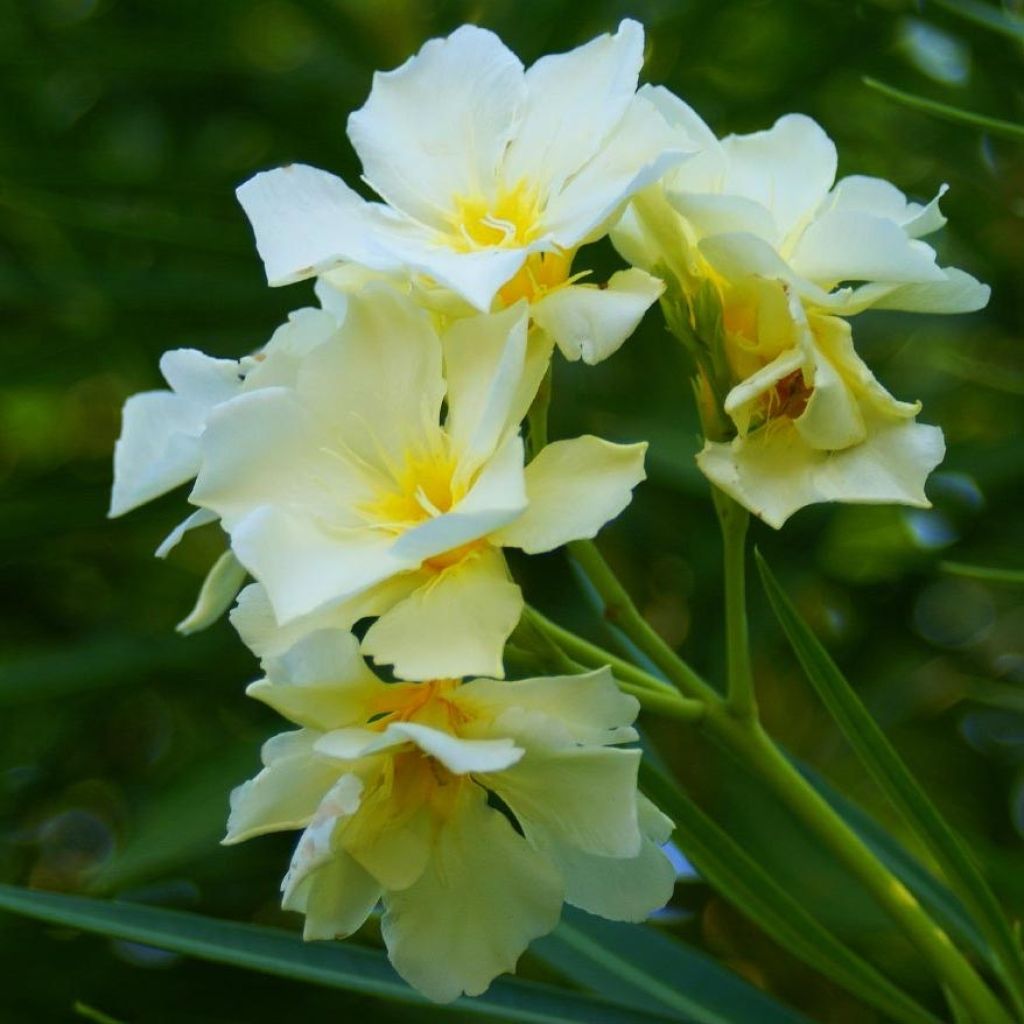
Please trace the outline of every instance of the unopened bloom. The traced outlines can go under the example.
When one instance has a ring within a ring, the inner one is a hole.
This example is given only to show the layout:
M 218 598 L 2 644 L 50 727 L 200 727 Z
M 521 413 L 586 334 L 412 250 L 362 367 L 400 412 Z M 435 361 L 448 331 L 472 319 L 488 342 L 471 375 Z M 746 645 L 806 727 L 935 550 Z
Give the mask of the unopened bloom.
M 263 747 L 264 770 L 232 794 L 227 843 L 278 830 L 303 829 L 282 887 L 284 907 L 304 914 L 306 939 L 345 937 L 359 928 L 379 901 L 383 902 L 382 934 L 394 966 L 408 982 L 438 1002 L 483 992 L 498 973 L 511 970 L 530 941 L 556 927 L 563 901 L 614 919 L 639 921 L 670 899 L 675 872 L 657 844 L 667 841 L 672 824 L 636 791 L 640 750 L 615 746 L 635 739 L 636 700 L 619 693 L 607 669 L 587 675 L 505 682 L 488 679 L 382 683 L 365 666 L 354 637 L 337 630 L 312 633 L 284 656 L 267 663 L 268 677 L 247 690 L 303 728 L 274 737 Z
M 946 224 L 937 204 L 946 187 L 926 205 L 909 202 L 897 188 L 883 179 L 854 175 L 835 182 L 837 157 L 834 143 L 814 120 L 800 114 L 785 115 L 768 130 L 718 139 L 691 108 L 664 88 L 645 88 L 639 93 L 659 108 L 678 134 L 679 144 L 698 148 L 697 155 L 670 171 L 632 205 L 611 235 L 618 249 L 633 265 L 672 272 L 687 293 L 708 279 L 717 284 L 753 276 L 785 282 L 808 308 L 846 316 L 870 307 L 944 313 L 973 311 L 987 304 L 990 289 L 959 269 L 939 267 L 934 249 L 920 239 Z
M 305 309 L 293 312 L 262 349 L 240 360 L 214 358 L 192 348 L 167 351 L 160 360 L 161 371 L 171 389 L 142 392 L 129 397 L 123 409 L 121 434 L 115 446 L 113 484 L 109 515 L 117 517 L 166 493 L 196 477 L 201 459 L 200 439 L 212 410 L 235 396 L 258 388 L 291 383 L 301 358 L 334 328 L 334 319 L 322 310 Z M 187 529 L 210 522 L 217 516 L 201 508 L 179 525 L 161 545 L 157 553 L 162 556 L 168 553 Z
M 605 289 L 580 283 L 571 266 L 578 248 L 603 236 L 629 197 L 684 157 L 668 125 L 652 103 L 635 93 L 643 55 L 643 29 L 627 19 L 614 36 L 603 35 L 569 53 L 544 57 L 527 70 L 492 32 L 467 24 L 446 38 L 429 41 L 399 69 L 376 74 L 367 104 L 349 118 L 348 134 L 362 162 L 364 178 L 385 202 L 367 202 L 332 174 L 299 164 L 256 175 L 237 191 L 251 222 L 271 285 L 287 284 L 353 263 L 373 271 L 414 278 L 423 295 L 447 290 L 470 308 L 485 312 L 527 299 L 537 324 L 552 335 L 567 356 L 596 362 L 618 348 L 661 292 L 661 282 L 636 269 L 615 274 Z
M 549 342 L 528 329 L 525 302 L 502 312 L 457 320 L 440 336 L 426 311 L 387 285 L 369 285 L 350 298 L 345 319 L 301 360 L 292 386 L 263 388 L 240 395 L 213 410 L 202 438 L 202 465 L 190 501 L 219 515 L 238 559 L 264 588 L 278 624 L 288 626 L 314 614 L 346 629 L 365 616 L 380 616 L 364 637 L 363 650 L 409 679 L 501 673 L 502 647 L 522 612 L 522 593 L 509 578 L 502 547 L 539 553 L 594 534 L 629 503 L 632 488 L 643 478 L 644 444 L 616 445 L 588 436 L 549 444 L 526 467 L 519 427 L 548 366 Z
M 921 404 L 896 401 L 878 382 L 854 350 L 849 323 L 838 317 L 804 310 L 800 301 L 778 282 L 752 278 L 732 291 L 723 326 L 726 348 L 738 383 L 727 394 L 723 407 L 736 426 L 737 436 L 730 441 L 708 441 L 696 460 L 710 481 L 776 529 L 799 508 L 818 502 L 872 503 L 893 502 L 927 508 L 924 485 L 928 475 L 942 459 L 945 451 L 941 429 L 914 422 Z

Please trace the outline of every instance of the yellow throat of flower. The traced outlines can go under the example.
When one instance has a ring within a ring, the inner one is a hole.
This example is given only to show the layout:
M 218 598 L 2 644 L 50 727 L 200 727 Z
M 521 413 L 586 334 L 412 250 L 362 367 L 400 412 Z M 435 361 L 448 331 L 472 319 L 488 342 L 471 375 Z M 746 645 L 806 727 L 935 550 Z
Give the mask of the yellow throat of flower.
M 480 196 L 457 196 L 454 201 L 454 211 L 451 217 L 451 237 L 456 251 L 471 252 L 491 248 L 521 248 L 536 240 L 541 234 L 542 207 L 537 189 L 521 180 L 510 188 L 502 189 L 492 201 Z M 508 306 L 522 298 L 532 302 L 542 295 L 563 285 L 568 281 L 574 252 L 556 251 L 529 254 L 523 266 L 500 290 L 498 295 L 500 306 Z

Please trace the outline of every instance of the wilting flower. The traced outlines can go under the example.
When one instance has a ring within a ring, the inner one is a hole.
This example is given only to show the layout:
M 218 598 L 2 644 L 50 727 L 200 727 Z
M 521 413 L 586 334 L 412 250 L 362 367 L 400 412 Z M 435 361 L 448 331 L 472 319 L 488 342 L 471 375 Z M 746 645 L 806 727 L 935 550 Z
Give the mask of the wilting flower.
M 299 164 L 256 175 L 237 191 L 251 222 L 270 283 L 277 286 L 328 272 L 347 263 L 412 280 L 421 297 L 458 312 L 439 292 L 449 291 L 471 310 L 487 311 L 527 299 L 535 322 L 554 337 L 568 358 L 597 362 L 619 347 L 661 292 L 661 282 L 636 269 L 615 274 L 605 289 L 581 283 L 571 267 L 578 248 L 603 236 L 628 199 L 685 155 L 656 106 L 635 93 L 643 57 L 643 29 L 627 19 L 614 36 L 604 35 L 566 54 L 544 57 L 527 70 L 493 33 L 467 24 L 445 39 L 433 39 L 397 70 L 376 74 L 367 104 L 349 118 L 348 134 L 362 162 L 364 177 L 385 202 L 366 202 L 334 175 Z
M 667 841 L 672 824 L 636 791 L 639 750 L 613 746 L 635 740 L 636 700 L 619 693 L 607 669 L 586 675 L 503 682 L 488 679 L 382 683 L 367 669 L 352 635 L 331 629 L 310 634 L 283 657 L 267 662 L 268 677 L 247 690 L 303 728 L 274 737 L 263 747 L 264 770 L 233 793 L 226 843 L 277 830 L 304 829 L 282 886 L 284 907 L 304 913 L 307 940 L 350 936 L 383 901 L 382 933 L 395 969 L 410 983 L 438 1002 L 483 992 L 497 974 L 512 969 L 529 941 L 554 929 L 564 901 L 613 919 L 641 920 L 670 899 L 675 873 L 657 844 Z
M 752 275 L 785 282 L 807 307 L 846 316 L 869 307 L 947 313 L 977 310 L 987 303 L 990 289 L 959 269 L 938 267 L 934 250 L 920 238 L 946 224 L 937 204 L 946 187 L 927 205 L 912 204 L 897 188 L 882 179 L 851 175 L 834 184 L 837 164 L 836 147 L 816 122 L 802 115 L 784 115 L 769 130 L 718 139 L 689 106 L 662 87 L 645 87 L 639 94 L 658 107 L 677 132 L 680 145 L 699 149 L 696 155 L 671 171 L 633 203 L 611 236 L 619 250 L 635 266 L 671 272 L 689 293 L 705 280 L 734 283 Z
M 214 408 L 202 437 L 202 464 L 191 501 L 218 514 L 239 560 L 264 587 L 279 625 L 293 624 L 313 614 L 345 629 L 365 616 L 380 616 L 364 637 L 363 650 L 407 679 L 501 673 L 502 646 L 521 615 L 523 596 L 508 576 L 502 547 L 538 553 L 595 533 L 629 503 L 632 487 L 643 478 L 644 444 L 616 445 L 588 436 L 549 444 L 526 467 L 519 427 L 547 368 L 549 343 L 528 329 L 525 302 L 502 312 L 457 320 L 440 337 L 426 311 L 387 285 L 370 285 L 351 297 L 344 321 L 302 358 L 292 387 L 262 387 Z
M 321 310 L 305 309 L 292 313 L 261 350 L 240 360 L 214 358 L 192 348 L 167 351 L 160 360 L 161 371 L 170 388 L 131 395 L 124 405 L 121 434 L 115 446 L 113 485 L 109 515 L 117 517 L 166 493 L 196 477 L 201 459 L 200 438 L 213 409 L 239 394 L 264 387 L 290 384 L 294 379 L 297 367 L 304 354 L 335 330 L 334 318 Z M 158 555 L 166 555 L 188 529 L 216 520 L 215 514 L 201 508 L 180 524 L 158 548 Z
M 876 503 L 891 502 L 928 507 L 923 484 L 945 453 L 941 429 L 914 422 L 921 404 L 897 401 L 880 385 L 854 350 L 849 323 L 839 317 L 805 312 L 800 301 L 779 282 L 753 278 L 731 289 L 723 326 L 726 348 L 737 383 L 727 394 L 724 405 L 739 434 L 728 442 L 707 441 L 696 461 L 712 482 L 776 529 L 796 510 L 816 502 Z

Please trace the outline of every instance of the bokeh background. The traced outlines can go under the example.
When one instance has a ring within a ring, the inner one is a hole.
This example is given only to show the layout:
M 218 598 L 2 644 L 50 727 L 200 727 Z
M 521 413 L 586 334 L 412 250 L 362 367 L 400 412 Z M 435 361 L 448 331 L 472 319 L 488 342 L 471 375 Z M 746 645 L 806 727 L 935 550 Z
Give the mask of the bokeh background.
M 1024 120 L 1023 43 L 959 16 L 956 3 L 713 0 L 430 2 L 391 0 L 0 0 L 0 829 L 0 880 L 59 890 L 114 894 L 231 918 L 296 926 L 276 905 L 291 838 L 269 837 L 236 849 L 218 847 L 229 788 L 254 772 L 259 743 L 279 727 L 269 711 L 241 697 L 256 665 L 225 622 L 188 640 L 173 633 L 223 543 L 215 527 L 196 532 L 164 563 L 151 552 L 183 512 L 181 492 L 114 522 L 106 519 L 112 447 L 126 395 L 161 385 L 156 365 L 163 350 L 186 345 L 233 357 L 261 345 L 289 309 L 313 302 L 309 285 L 269 291 L 233 189 L 254 171 L 297 159 L 359 179 L 344 120 L 365 99 L 373 69 L 396 66 L 425 40 L 469 20 L 494 28 L 525 61 L 576 45 L 634 15 L 650 32 L 645 79 L 666 84 L 689 100 L 719 132 L 757 130 L 790 110 L 816 116 L 839 144 L 841 172 L 884 175 L 919 200 L 949 182 L 941 254 L 994 286 L 988 310 L 957 319 L 867 313 L 854 326 L 859 349 L 897 396 L 925 401 L 924 420 L 944 427 L 950 454 L 929 485 L 934 509 L 818 508 L 801 511 L 781 534 L 757 524 L 753 538 L 928 789 L 972 844 L 1007 907 L 1024 911 L 1024 590 L 947 573 L 943 559 L 1024 568 L 1024 301 L 1024 146 L 928 118 L 869 91 L 862 75 L 1000 118 Z M 716 528 L 706 486 L 692 465 L 697 432 L 683 357 L 653 314 L 633 341 L 598 369 L 558 364 L 553 432 L 651 440 L 650 480 L 600 542 L 653 623 L 703 671 L 720 676 L 723 650 Z M 0 916 L 0 1021 L 69 1021 L 76 999 L 125 1021 L 268 1021 L 321 1012 L 374 1020 L 411 1019 L 411 1011 L 190 961 L 141 947 L 51 929 Z M 909 952 L 852 884 L 792 827 L 771 828 L 772 802 L 759 799 L 697 737 L 652 724 L 652 739 L 700 801 L 843 928 L 849 940 L 932 1000 Z M 872 1022 L 878 1017 L 787 956 L 692 876 L 660 924 L 821 1021 Z M 753 633 L 762 705 L 770 727 L 790 750 L 899 836 L 899 825 L 814 700 L 751 578 Z M 556 618 L 601 638 L 600 628 L 561 556 L 517 564 L 529 598 Z M 615 254 L 600 246 L 589 262 L 613 269 Z

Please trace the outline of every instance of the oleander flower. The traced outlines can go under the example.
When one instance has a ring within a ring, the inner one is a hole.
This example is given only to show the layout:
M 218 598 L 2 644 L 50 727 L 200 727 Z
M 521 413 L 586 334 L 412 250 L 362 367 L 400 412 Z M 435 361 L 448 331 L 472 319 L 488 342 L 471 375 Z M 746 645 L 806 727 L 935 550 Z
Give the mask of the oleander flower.
M 613 919 L 639 921 L 668 902 L 675 872 L 659 846 L 671 835 L 672 823 L 636 791 L 640 750 L 615 746 L 635 740 L 636 700 L 619 693 L 609 672 L 508 682 L 486 679 L 383 683 L 368 670 L 351 635 L 334 629 L 312 633 L 281 657 L 267 663 L 268 677 L 247 690 L 302 728 L 273 737 L 263 748 L 263 770 L 232 793 L 226 844 L 278 830 L 303 829 L 282 887 L 284 908 L 304 913 L 306 940 L 344 937 L 357 931 L 380 900 L 383 904 L 382 933 L 393 965 L 408 982 L 438 1002 L 483 992 L 498 973 L 512 970 L 529 942 L 555 928 L 564 901 Z
M 662 282 L 635 268 L 615 274 L 604 288 L 578 282 L 584 274 L 571 269 L 578 248 L 603 236 L 628 199 L 686 155 L 655 105 L 635 93 L 645 43 L 641 25 L 626 19 L 614 36 L 604 35 L 568 53 L 544 57 L 527 70 L 492 32 L 466 24 L 447 38 L 430 40 L 400 68 L 375 75 L 368 102 L 348 120 L 348 134 L 363 166 L 363 177 L 385 202 L 367 202 L 336 177 L 300 163 L 259 174 L 240 187 L 237 195 L 251 222 L 270 283 L 277 286 L 321 274 L 336 285 L 337 268 L 356 264 L 368 271 L 412 279 L 419 297 L 452 314 L 468 310 L 491 311 L 526 298 L 537 326 L 550 333 L 568 358 L 597 362 L 618 348 L 661 292 Z
M 928 508 L 923 488 L 928 475 L 941 461 L 945 452 L 941 429 L 914 422 L 921 403 L 898 402 L 880 385 L 854 350 L 850 325 L 840 317 L 805 311 L 799 299 L 778 282 L 755 278 L 731 289 L 723 327 L 726 348 L 737 383 L 728 393 L 723 407 L 736 426 L 737 436 L 730 441 L 707 441 L 696 459 L 702 471 L 716 485 L 776 529 L 798 509 L 816 502 L 874 503 L 891 502 Z
M 267 387 L 241 394 L 211 411 L 201 442 L 201 467 L 190 501 L 219 515 L 237 558 L 262 585 L 279 625 L 319 621 L 346 628 L 366 616 L 379 616 L 364 637 L 363 651 L 408 679 L 500 673 L 503 645 L 522 612 L 522 594 L 509 578 L 502 547 L 517 547 L 529 553 L 548 551 L 573 539 L 591 537 L 629 503 L 632 488 L 642 479 L 645 444 L 617 445 L 588 436 L 548 444 L 526 467 L 519 426 L 547 369 L 551 343 L 528 327 L 525 301 L 502 312 L 457 320 L 440 336 L 428 312 L 386 284 L 370 284 L 350 297 L 344 321 L 300 361 L 292 386 Z
M 663 87 L 644 87 L 639 94 L 657 107 L 678 133 L 679 145 L 697 149 L 697 154 L 668 173 L 633 202 L 611 234 L 616 247 L 634 266 L 671 273 L 689 295 L 707 279 L 719 284 L 753 276 L 785 282 L 807 307 L 842 316 L 873 308 L 942 313 L 977 311 L 987 303 L 990 289 L 959 269 L 939 267 L 934 249 L 920 239 L 946 224 L 938 204 L 946 186 L 926 206 L 911 202 L 894 186 L 883 179 L 854 175 L 835 182 L 837 159 L 834 143 L 814 120 L 799 114 L 781 116 L 769 130 L 718 139 L 691 108 Z
M 292 313 L 261 350 L 239 360 L 214 358 L 192 348 L 166 351 L 160 361 L 161 372 L 171 389 L 142 392 L 128 398 L 123 409 L 121 434 L 115 446 L 113 483 L 109 515 L 115 518 L 173 490 L 196 476 L 201 458 L 200 438 L 213 409 L 237 395 L 263 387 L 290 384 L 302 357 L 336 328 L 334 318 L 320 309 L 303 309 Z M 214 521 L 217 516 L 201 508 L 176 527 L 156 551 L 164 557 L 189 529 Z

